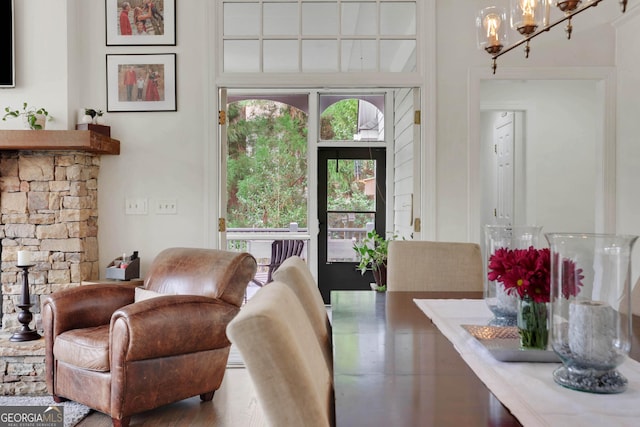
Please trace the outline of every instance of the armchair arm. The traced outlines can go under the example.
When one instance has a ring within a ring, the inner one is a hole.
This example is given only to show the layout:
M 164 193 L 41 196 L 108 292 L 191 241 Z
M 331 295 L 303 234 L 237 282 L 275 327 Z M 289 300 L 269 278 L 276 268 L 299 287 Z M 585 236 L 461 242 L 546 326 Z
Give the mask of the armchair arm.
M 123 362 L 170 356 L 226 347 L 230 344 L 226 336 L 226 326 L 240 309 L 236 306 L 214 298 L 191 295 L 167 295 L 142 301 L 122 308 L 116 311 L 111 319 L 110 334 L 111 363 L 117 366 Z
M 43 303 L 42 314 L 45 333 L 50 332 L 52 338 L 67 330 L 90 327 L 108 324 L 114 311 L 119 308 L 134 302 L 135 285 L 113 284 L 105 284 L 103 285 L 87 285 L 64 290 L 50 294 Z
M 115 285 L 88 285 L 64 290 L 50 294 L 45 300 L 42 307 L 42 319 L 45 338 L 45 352 L 46 358 L 45 377 L 49 393 L 54 394 L 54 374 L 55 366 L 53 352 L 53 345 L 55 337 L 68 330 L 90 327 L 108 324 L 114 311 L 123 306 L 134 302 L 135 285 L 113 284 Z

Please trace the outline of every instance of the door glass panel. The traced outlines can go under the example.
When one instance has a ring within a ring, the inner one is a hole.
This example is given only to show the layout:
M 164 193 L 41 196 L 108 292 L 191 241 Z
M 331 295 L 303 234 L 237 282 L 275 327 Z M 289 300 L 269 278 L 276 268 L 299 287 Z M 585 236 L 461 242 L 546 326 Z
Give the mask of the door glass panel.
M 380 70 L 388 72 L 411 72 L 416 70 L 416 44 L 415 40 L 380 40 Z
M 342 23 L 341 27 L 343 35 L 367 35 L 371 36 L 377 34 L 377 17 L 376 4 L 371 2 L 367 3 L 359 2 L 353 3 L 342 3 Z
M 342 48 L 341 71 L 346 72 L 374 72 L 377 68 L 377 44 L 375 40 L 342 40 Z
M 243 232 L 259 229 L 264 231 L 279 232 L 297 231 L 307 228 L 307 114 L 291 105 L 263 99 L 255 99 L 229 103 L 228 108 L 228 119 L 227 196 L 227 224 L 229 231 Z
M 265 3 L 263 6 L 263 35 L 286 35 L 297 36 L 299 31 L 298 28 L 298 4 L 294 3 Z
M 415 2 L 382 2 L 380 5 L 380 33 L 383 35 L 416 35 L 416 9 Z
M 302 67 L 304 72 L 334 72 L 338 71 L 337 57 L 337 41 L 333 40 L 303 40 L 302 45 Z
M 336 2 L 302 2 L 302 35 L 333 35 L 338 33 L 338 10 Z
M 264 62 L 263 66 L 265 72 L 298 72 L 298 41 L 282 40 L 264 40 Z
M 225 71 L 240 72 L 258 72 L 259 70 L 260 46 L 258 41 L 246 40 L 228 40 L 224 42 L 224 67 Z
M 374 229 L 376 202 L 376 161 L 360 159 L 328 159 L 327 164 L 327 262 L 334 262 L 359 261 L 353 247 L 354 242 L 361 240 L 368 231 Z
M 320 141 L 384 141 L 384 95 L 364 95 L 357 98 L 346 95 L 327 95 L 320 95 Z
M 258 3 L 224 3 L 224 36 L 248 35 L 257 36 L 259 33 L 260 25 L 260 9 Z

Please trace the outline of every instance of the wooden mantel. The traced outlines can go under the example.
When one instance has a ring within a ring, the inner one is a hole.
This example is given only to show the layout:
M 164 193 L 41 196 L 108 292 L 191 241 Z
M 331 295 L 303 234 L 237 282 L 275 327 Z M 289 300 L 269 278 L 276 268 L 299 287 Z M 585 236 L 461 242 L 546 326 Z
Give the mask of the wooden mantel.
M 4 151 L 9 150 L 33 150 L 56 151 L 67 151 L 72 150 L 89 152 L 99 154 L 105 154 L 120 155 L 120 141 L 90 130 L 0 130 L 0 150 Z

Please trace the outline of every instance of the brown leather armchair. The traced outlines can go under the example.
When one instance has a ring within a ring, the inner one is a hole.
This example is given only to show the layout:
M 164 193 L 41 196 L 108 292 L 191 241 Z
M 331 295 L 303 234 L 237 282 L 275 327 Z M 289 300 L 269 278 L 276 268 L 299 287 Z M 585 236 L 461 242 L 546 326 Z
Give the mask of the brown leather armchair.
M 44 301 L 42 313 L 46 344 L 46 378 L 48 390 L 56 401 L 74 400 L 111 416 L 114 426 L 128 426 L 131 415 L 197 395 L 204 401 L 211 400 L 223 380 L 230 347 L 225 331 L 227 325 L 239 311 L 247 285 L 255 275 L 257 264 L 250 254 L 207 249 L 172 248 L 163 251 L 154 259 L 144 283 L 144 291 L 136 290 L 134 286 L 120 284 L 88 285 L 53 293 Z

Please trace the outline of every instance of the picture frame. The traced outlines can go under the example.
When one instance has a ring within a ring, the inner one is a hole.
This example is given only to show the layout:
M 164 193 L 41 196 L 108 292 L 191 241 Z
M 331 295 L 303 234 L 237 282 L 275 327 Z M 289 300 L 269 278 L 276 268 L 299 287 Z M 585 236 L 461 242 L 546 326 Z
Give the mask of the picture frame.
M 0 40 L 3 40 L 3 47 L 0 54 L 0 88 L 13 88 L 16 86 L 15 79 L 15 49 L 14 14 L 15 9 L 13 0 L 0 2 Z
M 130 112 L 177 111 L 176 68 L 176 53 L 167 54 L 106 54 L 107 112 Z
M 136 46 L 153 45 L 176 46 L 176 0 L 105 0 L 106 46 Z M 124 11 L 124 6 L 128 4 L 128 10 Z

